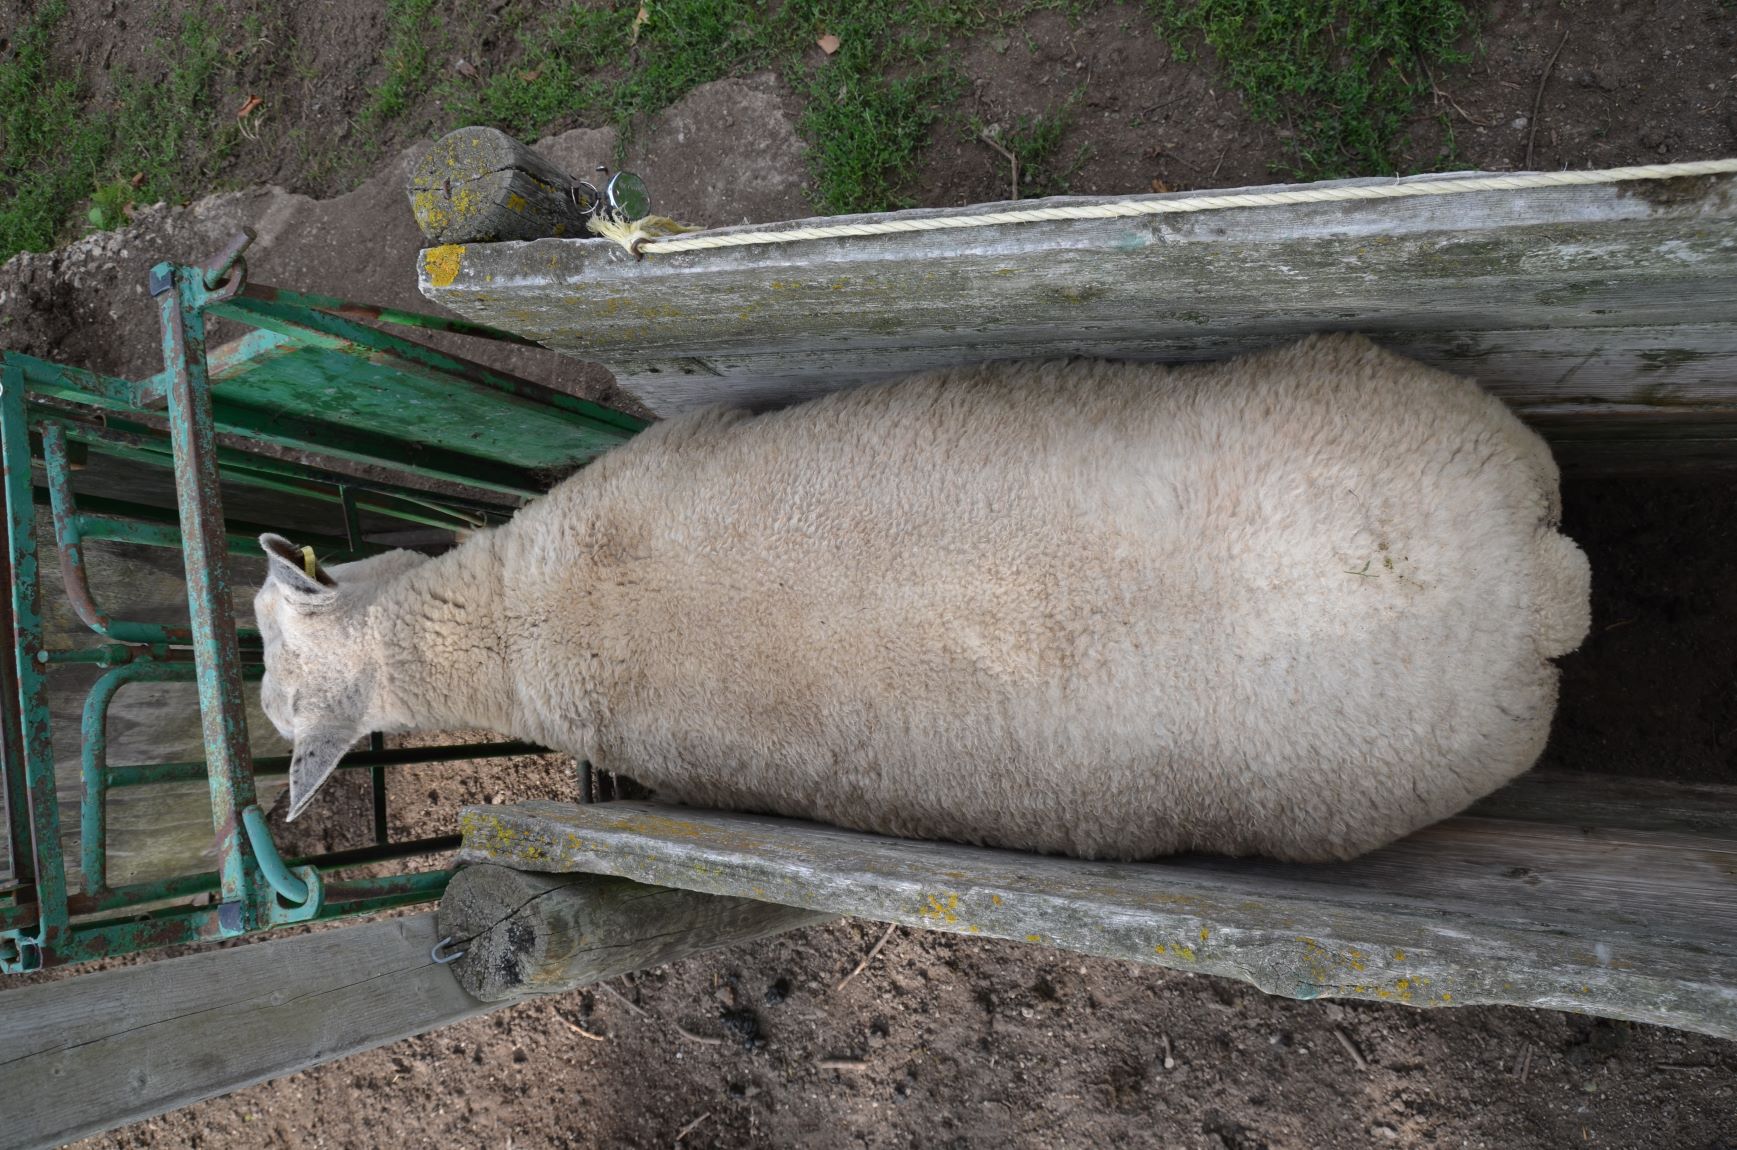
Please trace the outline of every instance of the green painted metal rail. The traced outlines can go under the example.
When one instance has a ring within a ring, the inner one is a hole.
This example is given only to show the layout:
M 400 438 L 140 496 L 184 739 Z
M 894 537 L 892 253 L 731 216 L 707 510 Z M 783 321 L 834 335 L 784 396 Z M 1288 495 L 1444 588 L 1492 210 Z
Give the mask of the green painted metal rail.
M 231 938 L 291 922 L 361 913 L 438 897 L 449 873 L 441 865 L 383 877 L 345 878 L 339 871 L 370 863 L 435 857 L 456 847 L 456 836 L 393 842 L 386 821 L 386 770 L 397 764 L 485 758 L 540 750 L 522 742 L 387 750 L 378 735 L 343 766 L 369 771 L 374 797 L 369 847 L 283 860 L 255 799 L 255 778 L 287 772 L 288 756 L 252 757 L 243 694 L 261 674 L 258 633 L 235 625 L 229 581 L 229 557 L 258 554 L 257 536 L 271 527 L 226 518 L 224 489 L 265 491 L 332 511 L 336 530 L 303 539 L 339 561 L 388 549 L 368 539 L 367 522 L 456 531 L 499 523 L 552 477 L 574 469 L 644 427 L 630 416 L 413 342 L 378 323 L 524 345 L 525 340 L 478 325 L 250 284 L 241 257 L 250 236 L 242 236 L 205 266 L 161 264 L 150 273 L 162 331 L 164 370 L 137 382 L 0 350 L 0 439 L 5 513 L 0 628 L 14 640 L 0 663 L 0 767 L 7 848 L 0 867 L 0 972 L 18 972 L 172 944 Z M 108 805 L 115 790 L 202 781 L 209 785 L 216 867 L 147 882 L 110 885 Z M 198 760 L 110 765 L 107 714 L 115 694 L 139 682 L 195 683 L 206 755 Z M 87 549 L 114 543 L 178 549 L 186 569 L 188 626 L 127 620 L 98 603 L 87 578 Z M 78 864 L 81 882 L 71 889 L 56 782 L 47 689 L 50 675 L 81 665 L 100 672 L 85 697 L 79 734 Z M 79 492 L 74 464 L 88 452 L 174 477 L 174 509 Z M 90 645 L 52 650 L 46 645 L 37 537 L 49 527 L 69 606 L 94 635 Z M 223 348 L 206 348 L 206 323 L 218 316 L 252 329 Z

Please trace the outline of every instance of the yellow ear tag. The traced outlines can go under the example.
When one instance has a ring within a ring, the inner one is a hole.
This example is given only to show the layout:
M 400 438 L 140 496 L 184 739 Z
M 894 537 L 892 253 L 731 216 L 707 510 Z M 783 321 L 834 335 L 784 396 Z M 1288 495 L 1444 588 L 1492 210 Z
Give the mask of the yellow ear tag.
M 303 546 L 301 550 L 306 574 L 311 579 L 315 579 L 316 566 L 314 550 L 311 546 Z

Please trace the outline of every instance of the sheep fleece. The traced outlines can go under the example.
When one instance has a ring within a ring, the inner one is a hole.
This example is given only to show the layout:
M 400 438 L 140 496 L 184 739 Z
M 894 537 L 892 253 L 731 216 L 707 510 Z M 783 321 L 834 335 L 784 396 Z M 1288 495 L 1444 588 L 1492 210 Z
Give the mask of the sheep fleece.
M 1543 441 L 1471 382 L 1398 358 L 1357 337 L 1330 336 L 1219 364 L 1173 367 L 1077 360 L 950 369 L 840 393 L 775 413 L 705 410 L 653 426 L 478 541 L 500 565 L 503 631 L 522 731 L 641 780 L 672 801 L 779 813 L 887 833 L 1126 860 L 1188 850 L 1306 859 L 1352 857 L 1456 811 L 1530 767 L 1543 748 L 1555 703 L 1555 657 L 1574 649 L 1588 629 L 1589 570 L 1579 548 L 1558 533 L 1558 473 Z M 410 575 L 412 584 L 439 578 L 439 560 Z

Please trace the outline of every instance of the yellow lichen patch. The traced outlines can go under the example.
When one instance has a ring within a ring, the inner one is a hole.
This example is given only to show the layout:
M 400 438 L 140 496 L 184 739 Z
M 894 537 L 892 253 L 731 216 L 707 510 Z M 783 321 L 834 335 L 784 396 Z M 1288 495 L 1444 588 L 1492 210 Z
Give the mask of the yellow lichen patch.
M 920 904 L 918 910 L 919 916 L 928 919 L 932 919 L 952 924 L 958 921 L 956 911 L 958 904 L 958 895 L 949 893 L 941 895 L 929 895 L 925 904 Z
M 1040 943 L 1042 940 L 1041 936 L 1037 934 L 1028 934 L 1026 937 L 1026 941 L 1033 943 Z
M 1203 942 L 1207 941 L 1209 937 L 1209 929 L 1202 927 L 1199 932 L 1199 939 Z
M 432 191 L 420 191 L 413 194 L 412 199 L 413 214 L 421 228 L 426 232 L 443 230 L 450 224 L 450 217 Z
M 465 245 L 444 245 L 423 251 L 424 268 L 432 285 L 437 288 L 443 288 L 451 285 L 456 279 L 462 267 Z
M 507 200 L 507 206 L 509 210 L 515 213 L 522 214 L 525 210 L 527 206 L 526 200 L 520 195 L 516 193 L 509 193 Z
M 1393 955 L 1394 961 L 1405 961 L 1405 952 L 1400 950 L 1396 950 Z
M 1444 992 L 1439 996 L 1443 1002 L 1449 1002 L 1453 999 L 1451 993 Z
M 1167 952 L 1167 947 L 1163 944 L 1155 944 L 1153 949 L 1155 953 L 1162 955 Z
M 1002 900 L 999 895 L 992 895 L 992 903 L 997 906 L 1002 905 Z

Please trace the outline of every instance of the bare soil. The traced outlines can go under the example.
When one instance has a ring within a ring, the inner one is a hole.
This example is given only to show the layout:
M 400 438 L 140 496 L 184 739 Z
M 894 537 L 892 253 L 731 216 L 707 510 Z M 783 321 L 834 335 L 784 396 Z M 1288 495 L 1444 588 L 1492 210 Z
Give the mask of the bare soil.
M 900 931 L 862 977 L 835 989 L 884 928 L 849 921 L 644 973 L 618 984 L 648 1018 L 593 990 L 538 1001 L 149 1120 L 81 1144 L 90 1147 L 620 1147 L 682 1146 L 933 1147 L 1160 1146 L 1228 1150 L 1334 1147 L 1636 1148 L 1728 1150 L 1737 1145 L 1737 1043 L 1544 1011 L 1288 1002 L 1237 984 L 1000 942 Z M 238 41 L 249 12 L 263 20 L 246 85 L 272 108 L 260 143 L 234 150 L 211 177 L 232 187 L 271 184 L 337 202 L 253 189 L 196 206 L 146 212 L 134 227 L 59 254 L 20 258 L 0 269 L 0 345 L 133 375 L 156 370 L 154 322 L 139 286 L 151 261 L 202 256 L 240 222 L 265 223 L 256 273 L 269 282 L 398 304 L 414 303 L 414 236 L 390 166 L 417 135 L 417 118 L 350 155 L 351 121 L 380 77 L 385 4 L 233 5 L 213 14 Z M 1737 616 L 1726 588 L 1737 527 L 1727 480 L 1580 482 L 1566 485 L 1567 530 L 1588 549 L 1595 572 L 1594 635 L 1564 663 L 1563 696 L 1548 766 L 1737 784 Z M 1442 154 L 1448 130 L 1463 167 L 1518 168 L 1576 167 L 1737 154 L 1737 13 L 1720 1 L 1490 4 L 1476 63 L 1435 77 L 1440 93 L 1414 122 L 1410 146 L 1420 162 Z M 1177 64 L 1138 8 L 1109 8 L 1076 21 L 1041 12 L 1011 33 L 955 46 L 974 87 L 956 111 L 992 124 L 1051 110 L 1082 90 L 1058 153 L 1068 191 L 1104 193 L 1264 183 L 1285 160 L 1284 127 L 1252 123 L 1203 59 Z M 646 156 L 669 155 L 670 210 L 761 219 L 788 217 L 802 176 L 787 103 L 761 79 L 710 86 L 647 135 Z M 392 775 L 394 834 L 445 834 L 458 804 L 572 795 L 570 762 L 522 758 L 471 772 L 412 766 Z M 1005 198 L 1007 163 L 975 137 L 943 122 L 913 180 L 925 206 Z M 93 75 L 150 46 L 125 4 L 76 0 L 72 51 Z M 366 824 L 364 799 L 351 785 L 294 828 L 303 846 L 343 846 Z M 542 366 L 560 386 L 608 398 L 610 381 L 584 365 Z M 484 27 L 527 6 L 493 3 L 476 9 Z M 575 165 L 601 142 L 575 135 L 564 141 Z M 766 139 L 782 142 L 753 166 L 734 159 Z M 478 66 L 508 67 L 510 51 L 497 39 Z M 15 24 L 23 6 L 0 0 L 0 27 Z M 1531 123 L 1545 62 L 1560 51 Z M 693 1043 L 673 1024 L 720 1042 Z M 678 124 L 691 143 L 667 146 Z

